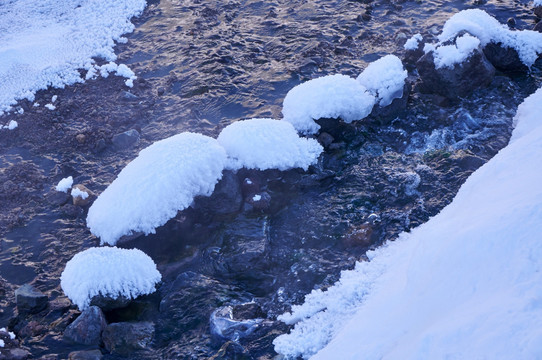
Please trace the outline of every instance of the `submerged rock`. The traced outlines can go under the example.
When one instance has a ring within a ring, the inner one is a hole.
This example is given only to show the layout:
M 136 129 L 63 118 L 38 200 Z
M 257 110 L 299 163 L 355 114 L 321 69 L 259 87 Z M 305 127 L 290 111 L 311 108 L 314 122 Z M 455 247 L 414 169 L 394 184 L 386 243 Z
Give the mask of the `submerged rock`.
M 153 323 L 149 322 L 140 322 L 134 323 L 122 322 L 120 323 L 114 323 L 107 326 L 103 333 L 103 341 L 106 349 L 112 353 L 116 353 L 122 355 L 132 355 L 133 351 L 145 349 L 149 346 L 154 336 L 155 329 Z
M 107 326 L 104 314 L 100 308 L 96 306 L 91 306 L 83 311 L 81 315 L 71 324 L 66 329 L 63 337 L 69 341 L 86 345 L 100 345 L 102 333 Z
M 97 350 L 76 351 L 69 353 L 68 358 L 68 360 L 101 360 L 103 357 L 101 351 L 96 349 Z
M 26 284 L 15 290 L 15 292 L 17 307 L 20 313 L 37 313 L 46 308 L 48 303 L 48 297 L 39 290 L 30 284 Z

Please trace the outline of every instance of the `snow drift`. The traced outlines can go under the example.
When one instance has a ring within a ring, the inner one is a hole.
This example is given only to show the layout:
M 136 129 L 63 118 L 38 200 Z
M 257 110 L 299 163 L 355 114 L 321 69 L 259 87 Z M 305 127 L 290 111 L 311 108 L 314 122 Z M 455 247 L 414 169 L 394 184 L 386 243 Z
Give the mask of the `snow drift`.
M 270 119 L 249 119 L 251 120 L 238 121 L 224 128 L 218 137 L 218 142 L 225 148 L 228 155 L 228 168 L 236 170 L 242 168 L 265 170 L 270 169 L 286 170 L 293 168 L 302 168 L 306 171 L 310 165 L 315 163 L 323 150 L 322 146 L 314 139 L 300 138 L 294 127 L 288 122 Z
M 341 280 L 326 292 L 315 291 L 307 296 L 305 304 L 293 309 L 293 313 L 283 315 L 282 319 L 290 323 L 298 322 L 290 334 L 277 337 L 274 349 L 290 358 L 301 355 L 307 358 L 317 353 L 312 359 L 441 359 L 445 358 L 470 359 L 527 359 L 542 358 L 542 249 L 540 238 L 542 219 L 542 124 L 539 117 L 542 101 L 541 88 L 518 108 L 516 119 L 518 123 L 510 144 L 471 176 L 461 188 L 453 202 L 425 224 L 407 233 L 400 234 L 399 239 L 369 254 L 370 262 L 358 263 L 354 270 L 343 272 Z
M 213 192 L 216 183 L 221 179 L 227 156 L 223 147 L 214 139 L 200 134 L 190 133 L 181 133 L 153 144 L 141 151 L 138 157 L 131 162 L 120 172 L 118 176 L 90 207 L 87 218 L 87 225 L 93 234 L 101 238 L 101 243 L 114 245 L 121 236 L 133 234 L 133 232 L 154 233 L 156 228 L 164 224 L 181 210 L 190 206 L 195 196 L 201 195 L 208 196 Z

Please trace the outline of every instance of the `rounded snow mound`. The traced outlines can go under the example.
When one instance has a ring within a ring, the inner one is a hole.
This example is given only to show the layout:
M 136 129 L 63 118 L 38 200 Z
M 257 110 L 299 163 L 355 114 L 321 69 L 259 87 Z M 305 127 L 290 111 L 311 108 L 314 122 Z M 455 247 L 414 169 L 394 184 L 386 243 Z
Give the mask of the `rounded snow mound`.
M 394 55 L 387 55 L 367 65 L 369 66 L 358 76 L 357 81 L 376 97 L 380 106 L 388 106 L 396 98 L 400 98 L 403 94 L 403 90 L 407 76 L 407 72 L 404 68 L 400 59 Z
M 141 151 L 138 157 L 128 164 L 102 194 L 98 197 L 89 210 L 87 218 L 87 225 L 92 233 L 100 238 L 102 243 L 114 245 L 121 236 L 129 235 L 135 232 L 154 233 L 156 228 L 164 224 L 181 210 L 190 206 L 195 196 L 201 195 L 208 196 L 213 192 L 215 185 L 222 176 L 227 157 L 224 148 L 214 139 L 200 134 L 190 133 L 181 133 L 153 144 Z
M 137 249 L 122 249 L 114 247 L 96 247 L 88 249 L 77 254 L 68 262 L 61 276 L 61 287 L 68 298 L 82 310 L 88 307 L 93 297 L 99 295 L 115 298 L 122 297 L 133 299 L 141 295 L 149 294 L 155 292 L 155 286 L 161 279 L 161 275 L 158 271 L 154 262 L 149 256 Z
M 323 118 L 340 118 L 348 123 L 362 119 L 369 115 L 375 103 L 375 98 L 356 80 L 344 75 L 330 75 L 308 81 L 295 87 L 288 92 L 284 100 L 282 113 L 285 121 L 290 122 L 299 133 L 306 134 L 316 134 L 321 127 L 314 121 Z
M 218 138 L 218 142 L 224 147 L 229 158 L 227 167 L 234 170 L 245 168 L 262 170 L 273 169 L 285 170 L 293 168 L 302 168 L 306 171 L 310 165 L 315 163 L 323 150 L 322 146 L 314 139 L 300 138 L 293 125 L 287 122 L 271 119 L 251 119 L 236 122 L 224 128 Z

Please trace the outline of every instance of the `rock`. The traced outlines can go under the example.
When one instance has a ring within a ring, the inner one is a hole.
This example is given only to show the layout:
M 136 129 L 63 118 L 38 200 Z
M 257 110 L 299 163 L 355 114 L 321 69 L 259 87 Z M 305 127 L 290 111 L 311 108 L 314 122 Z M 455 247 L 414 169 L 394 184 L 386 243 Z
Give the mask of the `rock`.
M 516 24 L 516 22 L 515 18 L 511 17 L 507 19 L 507 23 L 508 27 L 512 29 L 515 28 Z
M 211 360 L 252 360 L 253 358 L 245 348 L 236 342 L 232 341 L 227 341 L 229 342 L 224 343 L 216 354 L 209 359 Z
M 70 197 L 68 193 L 56 191 L 57 190 L 54 190 L 49 192 L 46 196 L 47 199 L 50 204 L 54 206 L 61 206 L 65 204 L 69 201 Z
M 89 308 L 85 309 L 79 317 L 72 323 L 68 326 L 64 332 L 64 339 L 76 343 L 87 345 L 94 345 L 99 346 L 101 342 L 101 337 L 102 333 L 107 326 L 104 314 L 100 308 L 96 306 L 90 306 Z
M 242 204 L 241 185 L 236 174 L 230 170 L 224 170 L 222 178 L 216 185 L 212 195 L 208 197 L 198 197 L 195 201 L 195 208 L 214 213 L 223 214 L 229 214 L 237 212 L 240 210 Z
M 534 26 L 533 30 L 538 32 L 542 32 L 542 21 L 540 21 Z
M 90 305 L 96 306 L 105 311 L 109 311 L 115 309 L 122 308 L 128 306 L 133 299 L 120 295 L 114 298 L 109 296 L 105 296 L 101 294 L 91 297 Z
M 132 93 L 128 91 L 123 91 L 123 97 L 124 99 L 129 101 L 133 101 L 138 99 L 138 97 Z
M 325 148 L 328 148 L 334 141 L 335 140 L 333 136 L 326 132 L 321 132 L 318 137 L 317 139 L 320 144 Z
M 24 360 L 28 359 L 31 355 L 32 354 L 28 351 L 24 349 L 18 348 L 13 348 L 15 349 L 10 349 L 4 353 L 3 350 L 0 354 L 0 359 L 5 360 Z
M 496 43 L 490 42 L 485 46 L 483 51 L 485 56 L 492 65 L 497 69 L 504 72 L 511 71 L 526 71 L 529 69 L 522 62 L 519 57 L 517 50 L 509 47 L 505 47 L 500 43 Z
M 103 333 L 103 340 L 105 347 L 109 352 L 124 355 L 129 355 L 133 356 L 132 352 L 138 350 L 146 349 L 150 344 L 154 336 L 154 324 L 150 322 L 138 322 L 134 323 L 122 322 L 108 325 Z
M 157 90 L 157 94 L 158 96 L 162 96 L 165 92 L 165 88 L 163 87 L 159 87 Z
M 533 10 L 534 14 L 539 18 L 542 18 L 542 6 L 536 6 Z
M 435 93 L 451 99 L 467 96 L 473 91 L 478 88 L 485 87 L 490 84 L 495 74 L 495 69 L 487 59 L 481 49 L 477 48 L 473 52 L 463 63 L 455 64 L 453 68 L 444 67 L 437 70 L 434 63 L 434 55 L 432 50 L 420 58 L 416 64 L 422 82 L 420 90 L 429 93 Z
M 83 207 L 87 205 L 95 198 L 95 194 L 91 191 L 85 186 L 81 184 L 77 184 L 72 187 L 72 197 L 73 205 L 81 207 Z M 77 189 L 82 192 L 88 194 L 87 198 L 83 198 L 84 195 L 78 196 L 74 196 L 74 189 Z
M 253 176 L 249 177 L 245 177 L 243 181 L 241 186 L 242 194 L 245 197 L 252 196 L 261 191 L 261 188 L 260 181 L 257 177 Z
M 406 109 L 408 98 L 410 91 L 410 84 L 405 83 L 401 97 L 393 99 L 393 101 L 387 106 L 383 107 L 377 104 L 374 106 L 372 111 L 370 115 L 379 121 L 383 125 L 387 124 L 402 114 Z
M 97 350 L 76 351 L 69 353 L 68 358 L 68 360 L 101 360 L 103 356 L 102 355 L 101 351 L 96 349 Z
M 15 290 L 16 302 L 19 313 L 37 313 L 46 308 L 48 303 L 48 297 L 40 291 L 30 284 L 26 284 Z
M 414 65 L 424 54 L 423 48 L 424 48 L 425 43 L 423 40 L 418 42 L 418 46 L 416 49 L 412 50 L 406 50 L 403 62 L 406 65 Z
M 38 321 L 32 320 L 21 329 L 18 334 L 20 338 L 24 338 L 31 337 L 43 334 L 47 331 L 47 327 L 39 323 Z
M 123 149 L 128 148 L 139 143 L 140 139 L 140 135 L 138 131 L 134 129 L 131 129 L 127 131 L 113 136 L 112 141 L 113 145 L 118 149 Z
M 263 320 L 262 318 L 252 319 L 242 319 L 238 320 L 233 318 L 232 313 L 232 306 L 224 306 L 214 310 L 210 317 L 210 328 L 211 332 L 216 339 L 221 340 L 227 339 L 228 340 L 236 341 L 249 335 L 255 331 Z
M 257 194 L 250 196 L 250 194 L 246 201 L 254 210 L 265 211 L 270 209 L 271 203 L 271 197 L 269 193 L 264 191 Z
M 251 302 L 249 303 L 239 304 L 232 306 L 232 315 L 233 319 L 238 320 L 248 319 L 265 318 L 267 317 L 266 313 L 262 309 L 257 303 Z
M 76 136 L 76 141 L 80 144 L 81 144 L 85 143 L 86 139 L 86 136 L 83 134 L 79 134 L 77 135 Z

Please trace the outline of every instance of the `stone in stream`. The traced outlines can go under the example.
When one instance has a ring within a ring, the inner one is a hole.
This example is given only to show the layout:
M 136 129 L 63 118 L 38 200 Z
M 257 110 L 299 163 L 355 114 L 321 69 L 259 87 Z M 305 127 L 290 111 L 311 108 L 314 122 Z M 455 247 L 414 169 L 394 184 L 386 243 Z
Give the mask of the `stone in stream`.
M 385 125 L 399 116 L 406 110 L 407 103 L 410 92 L 410 87 L 411 87 L 409 83 L 405 83 L 401 97 L 394 98 L 390 104 L 386 106 L 381 106 L 378 104 L 376 104 L 371 112 L 370 116 L 378 120 L 381 125 Z
M 112 141 L 113 145 L 118 149 L 123 149 L 128 148 L 139 143 L 140 139 L 140 135 L 138 131 L 134 129 L 129 130 L 124 132 L 113 136 Z
M 86 345 L 95 345 L 99 346 L 101 342 L 101 335 L 107 325 L 104 314 L 100 308 L 96 306 L 90 306 L 89 308 L 85 309 L 79 317 L 72 323 L 68 326 L 64 332 L 64 338 L 69 341 Z
M 513 48 L 504 46 L 502 43 L 498 43 L 490 42 L 485 46 L 483 50 L 484 54 L 490 63 L 497 69 L 504 72 L 511 71 L 527 71 L 528 67 L 522 62 L 520 58 L 517 50 Z
M 101 360 L 103 356 L 100 350 L 96 349 L 97 350 L 90 350 L 76 351 L 69 353 L 68 358 L 68 360 Z
M 231 214 L 239 211 L 242 203 L 241 186 L 240 182 L 236 174 L 230 170 L 224 170 L 223 173 L 222 179 L 217 183 L 211 196 L 207 197 L 200 196 L 196 198 L 194 207 L 201 210 L 219 214 Z
M 72 197 L 73 205 L 81 207 L 83 207 L 87 205 L 95 198 L 95 194 L 85 186 L 81 184 L 77 184 L 72 187 L 71 193 Z
M 542 5 L 538 5 L 540 6 L 535 6 L 533 10 L 534 14 L 539 18 L 542 18 Z
M 154 336 L 155 328 L 153 323 L 149 322 L 121 322 L 108 325 L 103 333 L 103 340 L 105 347 L 109 352 L 121 355 L 129 355 L 134 351 L 146 349 L 150 344 Z
M 26 284 L 15 290 L 16 302 L 19 313 L 37 313 L 46 308 L 48 303 L 48 297 L 39 290 L 30 284 Z

